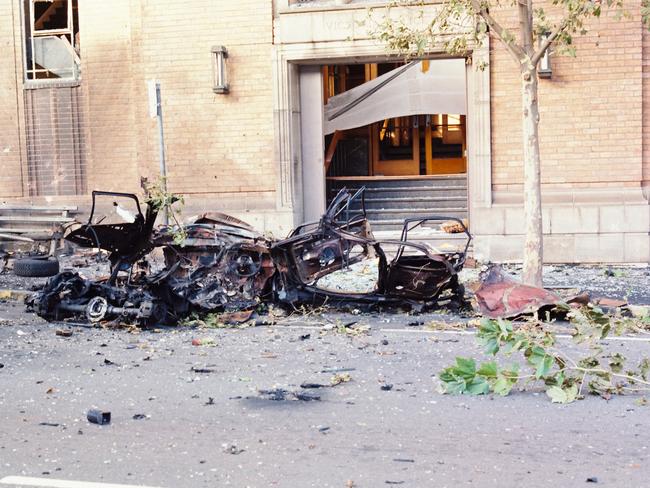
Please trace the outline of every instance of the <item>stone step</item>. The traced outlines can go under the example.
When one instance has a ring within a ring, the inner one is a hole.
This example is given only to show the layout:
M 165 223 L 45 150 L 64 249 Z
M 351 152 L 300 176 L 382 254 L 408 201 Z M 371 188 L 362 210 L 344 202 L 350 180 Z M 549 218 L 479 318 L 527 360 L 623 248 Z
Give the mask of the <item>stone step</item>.
M 401 208 L 377 209 L 366 209 L 366 213 L 368 218 L 371 222 L 375 220 L 393 220 L 398 219 L 402 220 L 406 218 L 417 217 L 422 217 L 432 215 L 438 215 L 446 217 L 457 217 L 460 213 L 464 219 L 467 214 L 467 207 L 447 207 L 449 208 L 439 209 L 423 208 L 411 208 L 407 209 Z
M 409 197 L 383 198 L 365 198 L 365 205 L 366 210 L 402 209 L 404 208 L 429 209 L 458 208 L 467 209 L 467 196 L 437 196 L 435 197 Z M 360 202 L 355 202 L 350 208 L 355 209 L 360 209 Z
M 467 177 L 464 173 L 459 175 L 445 175 L 420 179 L 392 179 L 378 178 L 339 180 L 328 180 L 327 185 L 331 188 L 359 188 L 363 186 L 367 188 L 384 188 L 407 187 L 433 187 L 456 186 L 467 186 Z
M 467 197 L 467 186 L 456 185 L 455 186 L 439 187 L 393 187 L 395 188 L 386 187 L 366 188 L 365 194 L 366 200 L 370 198 L 393 198 L 416 197 L 427 197 L 450 196 Z M 338 193 L 339 189 L 330 188 L 329 198 L 333 198 Z M 347 188 L 353 193 L 359 188 Z
M 368 215 L 368 219 L 373 230 L 382 231 L 392 231 L 401 230 L 403 226 L 404 218 L 421 216 L 422 217 L 429 215 L 441 215 L 445 217 L 453 217 L 461 219 L 467 218 L 467 211 L 459 211 L 457 210 L 452 212 L 448 211 L 450 209 L 444 209 L 444 211 L 435 213 L 430 211 L 420 214 L 412 212 L 404 213 L 405 217 L 396 216 L 395 214 L 382 216 L 377 217 L 377 216 Z

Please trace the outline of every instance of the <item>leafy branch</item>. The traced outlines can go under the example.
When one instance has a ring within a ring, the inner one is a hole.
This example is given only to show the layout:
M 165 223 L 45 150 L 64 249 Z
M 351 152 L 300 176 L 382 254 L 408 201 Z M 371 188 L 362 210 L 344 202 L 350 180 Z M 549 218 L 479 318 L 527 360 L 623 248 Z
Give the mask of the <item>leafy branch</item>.
M 153 210 L 171 217 L 175 225 L 171 230 L 171 234 L 175 245 L 183 246 L 188 236 L 187 232 L 184 226 L 179 222 L 178 218 L 181 214 L 184 203 L 184 197 L 167 191 L 166 179 L 162 176 L 155 183 L 151 183 L 145 178 L 141 178 L 141 183 L 145 196 L 145 203 Z
M 612 12 L 617 19 L 631 17 L 624 0 L 553 0 L 550 14 L 542 7 L 534 7 L 532 1 L 521 0 L 511 3 L 518 8 L 520 19 L 519 34 L 497 18 L 494 12 L 507 6 L 498 0 L 446 0 L 433 8 L 426 9 L 429 15 L 425 15 L 425 6 L 423 0 L 394 0 L 386 7 L 382 7 L 381 18 L 376 15 L 377 8 L 369 8 L 365 23 L 371 36 L 383 42 L 390 50 L 407 57 L 421 57 L 427 52 L 442 48 L 452 55 L 467 56 L 473 45 L 480 45 L 488 34 L 492 33 L 504 46 L 523 71 L 530 71 L 536 68 L 537 64 L 551 46 L 559 53 L 575 56 L 573 41 L 574 36 L 587 34 L 587 19 L 599 18 L 605 10 Z M 650 0 L 642 0 L 640 7 L 641 20 L 646 27 L 650 27 Z M 414 16 L 411 11 L 409 18 L 392 15 L 392 11 L 399 7 L 407 7 L 418 11 Z M 543 36 L 539 45 L 533 42 Z
M 445 368 L 439 375 L 445 393 L 478 395 L 492 392 L 505 397 L 518 384 L 543 383 L 547 395 L 556 403 L 569 403 L 583 397 L 585 385 L 589 392 L 606 398 L 629 391 L 635 392 L 650 391 L 650 359 L 644 358 L 635 369 L 625 370 L 626 357 L 619 353 L 606 353 L 600 343 L 612 333 L 619 335 L 631 331 L 643 330 L 646 326 L 645 319 L 632 319 L 619 316 L 610 317 L 597 307 L 590 306 L 579 309 L 571 309 L 567 316 L 574 327 L 573 340 L 578 344 L 588 344 L 589 353 L 576 360 L 556 347 L 557 335 L 535 323 L 524 324 L 515 330 L 511 322 L 500 319 L 484 319 L 478 328 L 477 339 L 488 355 L 496 356 L 500 353 L 509 358 L 517 353 L 521 355 L 530 371 L 527 375 L 520 373 L 521 365 L 516 362 L 509 367 L 500 367 L 495 360 L 477 365 L 474 359 L 457 357 L 455 365 Z

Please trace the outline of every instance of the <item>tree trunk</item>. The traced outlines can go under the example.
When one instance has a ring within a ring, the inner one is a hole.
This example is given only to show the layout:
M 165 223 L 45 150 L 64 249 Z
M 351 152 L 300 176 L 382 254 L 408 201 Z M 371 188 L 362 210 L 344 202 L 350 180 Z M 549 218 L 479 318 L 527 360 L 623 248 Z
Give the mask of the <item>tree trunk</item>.
M 536 71 L 533 67 L 532 71 L 527 69 L 522 72 L 522 97 L 524 176 L 524 205 L 525 239 L 522 279 L 525 284 L 542 287 L 542 275 L 543 253 L 540 160 L 538 129 L 539 118 L 538 99 L 538 80 Z

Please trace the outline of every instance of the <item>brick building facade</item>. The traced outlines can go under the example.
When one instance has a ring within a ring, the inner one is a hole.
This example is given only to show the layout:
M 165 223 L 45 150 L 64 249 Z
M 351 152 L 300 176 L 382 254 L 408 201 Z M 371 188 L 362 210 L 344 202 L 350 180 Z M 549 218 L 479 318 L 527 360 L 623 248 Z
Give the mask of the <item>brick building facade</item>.
M 118 0 L 108 3 L 59 0 L 36 6 L 30 19 L 31 0 L 4 2 L 0 7 L 0 99 L 0 200 L 86 204 L 91 189 L 139 192 L 140 178 L 158 175 L 158 133 L 155 120 L 149 116 L 147 80 L 157 79 L 161 86 L 169 189 L 185 195 L 187 213 L 209 209 L 227 211 L 279 236 L 325 206 L 322 69 L 325 65 L 381 62 L 390 58 L 356 21 L 366 16 L 367 0 L 302 2 L 261 0 L 179 2 L 163 6 L 142 0 Z M 606 17 L 591 23 L 589 35 L 576 39 L 577 58 L 553 57 L 553 78 L 540 81 L 541 141 L 546 261 L 568 262 L 650 262 L 650 36 L 642 26 L 637 8 L 631 18 L 620 21 Z M 475 238 L 474 252 L 484 258 L 496 260 L 519 259 L 523 240 L 520 92 L 516 67 L 497 41 L 473 48 L 467 68 L 467 168 L 469 221 Z M 39 75 L 28 62 L 65 48 L 69 53 L 60 55 L 78 67 L 78 74 L 66 77 Z M 214 93 L 212 46 L 226 46 L 230 93 Z M 29 43 L 30 38 L 60 27 L 55 21 L 68 8 L 70 24 L 52 48 Z M 489 61 L 489 70 L 476 70 L 477 60 Z

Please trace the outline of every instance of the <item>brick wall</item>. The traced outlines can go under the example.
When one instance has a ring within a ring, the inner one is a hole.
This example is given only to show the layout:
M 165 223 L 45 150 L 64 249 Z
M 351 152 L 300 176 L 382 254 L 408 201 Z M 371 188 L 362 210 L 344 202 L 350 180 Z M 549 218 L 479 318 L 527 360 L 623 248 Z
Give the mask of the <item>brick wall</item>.
M 20 77 L 21 69 L 22 55 L 20 51 L 16 51 L 14 42 L 15 32 L 20 32 L 20 11 L 18 2 L 3 2 L 0 13 L 0 75 L 0 197 L 19 197 L 23 195 L 23 176 L 21 164 L 24 156 L 24 141 L 19 122 L 22 105 L 19 97 L 22 97 L 21 80 L 15 77 Z
M 117 0 L 110 2 L 79 2 L 79 21 L 82 80 L 86 102 L 88 140 L 90 155 L 88 178 L 88 190 L 98 189 L 116 191 L 137 191 L 139 186 L 135 139 L 135 120 L 132 106 L 135 101 L 132 92 L 132 58 L 130 9 L 128 0 Z
M 169 185 L 172 190 L 198 198 L 220 198 L 220 208 L 274 208 L 275 172 L 273 161 L 273 123 L 271 46 L 272 38 L 271 2 L 252 0 L 238 2 L 197 0 L 158 8 L 147 1 L 139 11 L 138 26 L 132 26 L 133 47 L 138 56 L 132 89 L 135 99 L 133 104 L 138 128 L 137 148 L 141 174 L 156 175 L 158 170 L 158 139 L 155 119 L 148 119 L 145 81 L 153 77 L 161 81 Z M 228 67 L 231 90 L 228 95 L 215 94 L 212 90 L 213 83 L 211 49 L 212 45 L 224 45 L 229 50 Z
M 642 176 L 642 41 L 642 27 L 637 7 L 631 19 L 616 21 L 610 16 L 590 21 L 588 35 L 574 38 L 578 57 L 556 56 L 552 58 L 553 77 L 549 80 L 540 80 L 540 139 L 542 162 L 542 179 L 544 188 L 639 187 Z M 498 190 L 520 190 L 523 175 L 521 165 L 521 112 L 520 83 L 516 65 L 498 41 L 494 39 L 491 52 L 492 74 L 492 121 L 493 189 Z M 510 15 L 508 23 L 514 26 L 515 17 Z
M 148 1 L 115 0 L 111 2 L 80 2 L 79 13 L 82 89 L 81 105 L 87 115 L 83 129 L 88 151 L 87 172 L 87 189 L 139 191 L 140 176 L 157 177 L 159 173 L 158 131 L 155 119 L 149 118 L 146 81 L 154 78 L 160 81 L 162 88 L 165 140 L 169 189 L 206 202 L 210 208 L 275 208 L 275 167 L 273 163 L 272 34 L 272 3 L 249 0 L 239 2 L 206 0 L 165 4 Z M 19 133 L 16 118 L 22 109 L 22 68 L 14 69 L 13 49 L 21 47 L 20 12 L 3 5 L 0 9 L 0 61 L 11 69 L 1 71 L 0 93 L 3 106 L 0 112 L 0 154 L 3 170 L 0 180 L 0 196 L 19 196 L 23 193 L 20 181 L 20 148 L 26 144 L 18 140 Z M 213 94 L 212 45 L 225 45 L 229 52 L 230 95 Z M 18 73 L 18 94 L 14 72 Z
M 88 151 L 87 188 L 138 191 L 140 177 L 158 175 L 158 134 L 155 120 L 147 115 L 146 79 L 157 78 L 162 86 L 169 187 L 198 200 L 218 200 L 220 208 L 274 208 L 276 173 L 273 159 L 272 46 L 272 1 L 199 0 L 165 5 L 148 0 L 81 3 L 79 11 L 82 69 L 83 106 L 87 113 L 85 133 Z M 605 18 L 591 22 L 589 36 L 575 38 L 578 57 L 553 57 L 553 80 L 540 80 L 541 138 L 544 184 L 546 188 L 613 187 L 638 187 L 642 179 L 650 180 L 650 151 L 649 124 L 641 109 L 650 109 L 650 39 L 637 16 L 621 21 Z M 0 176 L 0 197 L 22 196 L 25 164 L 20 165 L 22 146 L 18 124 L 22 111 L 22 80 L 14 77 L 14 65 L 21 78 L 20 12 L 10 4 L 0 6 L 0 58 L 4 66 L 13 67 L 0 75 L 0 160 L 3 170 Z M 518 191 L 522 182 L 520 96 L 517 67 L 496 40 L 491 50 L 493 189 Z M 230 95 L 213 94 L 210 47 L 223 44 L 229 49 Z M 644 108 L 639 101 L 645 92 Z

